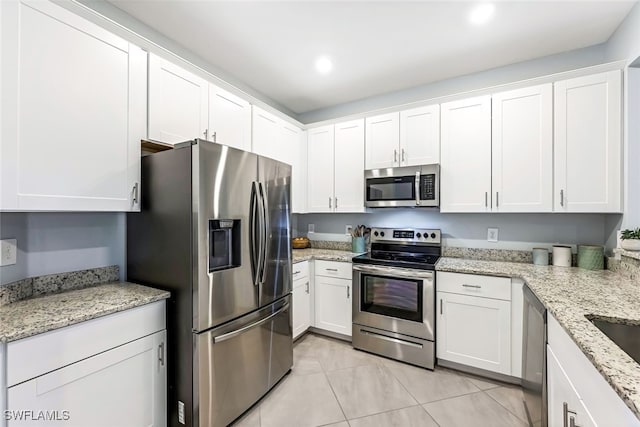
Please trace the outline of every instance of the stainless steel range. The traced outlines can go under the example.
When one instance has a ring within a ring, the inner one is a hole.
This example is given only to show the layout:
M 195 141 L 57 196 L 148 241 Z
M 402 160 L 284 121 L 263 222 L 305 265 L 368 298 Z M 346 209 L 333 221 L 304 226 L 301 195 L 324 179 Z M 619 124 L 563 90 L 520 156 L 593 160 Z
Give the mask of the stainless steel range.
M 371 252 L 353 258 L 353 288 L 354 286 L 352 340 L 355 348 L 378 354 L 427 368 L 433 369 L 435 361 L 435 277 L 434 272 L 436 263 L 441 254 L 441 230 L 373 228 L 371 232 Z

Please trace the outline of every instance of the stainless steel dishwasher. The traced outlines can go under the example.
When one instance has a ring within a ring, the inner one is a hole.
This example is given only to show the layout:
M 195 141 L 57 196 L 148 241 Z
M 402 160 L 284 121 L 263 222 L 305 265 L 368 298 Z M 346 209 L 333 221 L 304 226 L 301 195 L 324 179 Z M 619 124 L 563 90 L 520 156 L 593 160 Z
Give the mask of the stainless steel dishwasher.
M 526 284 L 523 288 L 524 303 L 523 342 L 522 384 L 524 399 L 524 405 L 530 427 L 547 427 L 547 396 L 546 363 L 547 321 L 546 309 Z

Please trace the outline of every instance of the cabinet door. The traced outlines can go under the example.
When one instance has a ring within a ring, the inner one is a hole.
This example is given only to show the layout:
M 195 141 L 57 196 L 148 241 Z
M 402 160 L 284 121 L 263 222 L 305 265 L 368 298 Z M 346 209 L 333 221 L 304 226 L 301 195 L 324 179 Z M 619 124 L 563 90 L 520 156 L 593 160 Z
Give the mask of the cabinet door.
M 511 375 L 511 319 L 510 302 L 506 301 L 441 292 L 437 292 L 437 299 L 439 314 L 437 325 L 437 358 L 504 374 Z
M 335 145 L 334 161 L 335 169 L 334 176 L 335 212 L 364 212 L 364 154 L 365 149 L 364 132 L 364 119 L 335 124 Z
M 308 157 L 308 202 L 307 207 L 309 212 L 333 212 L 334 208 L 333 195 L 334 197 L 334 126 L 330 125 L 308 130 L 308 143 L 307 147 Z
M 408 110 L 400 111 L 400 166 L 409 166 L 440 163 L 440 107 L 438 104 Z
M 281 142 L 285 156 L 284 161 L 292 166 L 292 186 L 291 190 L 292 196 L 292 213 L 304 213 L 306 210 L 306 178 L 307 172 L 306 163 L 306 136 L 300 128 L 289 123 L 283 122 L 281 129 Z
M 553 149 L 552 130 L 553 111 L 552 98 L 552 84 L 543 85 L 494 94 L 492 98 L 492 174 L 493 210 L 500 212 L 552 212 Z
M 148 135 L 149 139 L 173 144 L 199 138 L 208 139 L 208 81 L 154 54 L 149 54 L 149 100 Z
M 256 154 L 279 160 L 281 149 L 280 150 L 281 132 L 281 122 L 279 118 L 272 114 L 258 107 L 253 106 L 252 125 L 252 151 Z
M 166 331 L 161 331 L 88 358 L 20 384 L 10 387 L 7 392 L 7 406 L 10 411 L 26 410 L 43 411 L 58 411 L 60 417 L 64 416 L 63 410 L 68 411 L 69 418 L 63 424 L 70 427 L 101 426 L 107 427 L 116 426 L 165 426 L 167 417 L 166 408 Z M 34 424 L 9 420 L 8 427 Z
M 351 288 L 351 280 L 342 279 L 319 276 L 315 276 L 314 284 L 315 288 L 315 327 L 340 334 L 351 336 L 352 328 L 352 311 Z
M 486 212 L 491 211 L 491 100 L 489 96 L 480 97 L 447 103 L 441 105 L 441 177 L 440 208 L 441 212 Z
M 146 55 L 144 51 L 98 26 L 51 2 L 12 1 L 1 2 L 2 82 L 0 181 L 1 210 L 117 211 L 138 210 L 137 186 L 140 170 L 140 140 L 146 136 Z
M 560 212 L 622 212 L 621 193 L 622 189 L 621 170 L 622 157 L 621 140 L 621 72 L 617 70 L 608 72 L 554 83 L 555 138 L 554 159 L 555 175 L 554 210 Z
M 293 285 L 293 296 L 292 300 L 293 308 L 292 312 L 293 334 L 294 340 L 308 329 L 311 323 L 311 309 L 310 286 L 310 281 L 308 277 L 295 281 Z
M 366 160 L 365 165 L 366 169 L 373 169 L 386 168 L 400 165 L 399 140 L 399 113 L 397 112 L 366 118 Z
M 208 139 L 212 141 L 247 151 L 251 151 L 251 105 L 245 100 L 212 84 L 209 84 L 208 133 Z
M 566 426 L 595 427 L 596 425 L 589 412 L 583 403 L 562 367 L 549 346 L 547 346 L 547 402 L 548 426 Z

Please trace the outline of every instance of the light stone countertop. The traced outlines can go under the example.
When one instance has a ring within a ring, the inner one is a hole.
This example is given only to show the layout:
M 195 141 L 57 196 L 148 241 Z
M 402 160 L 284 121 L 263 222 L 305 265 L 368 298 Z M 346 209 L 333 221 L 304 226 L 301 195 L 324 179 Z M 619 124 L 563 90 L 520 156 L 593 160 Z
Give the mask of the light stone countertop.
M 350 262 L 354 256 L 360 255 L 360 253 L 356 253 L 349 251 L 325 249 L 320 249 L 308 248 L 306 249 L 293 249 L 292 252 L 293 263 L 305 261 L 313 259 L 343 262 Z
M 99 285 L 31 298 L 0 306 L 0 342 L 10 342 L 121 311 L 165 299 L 170 296 L 169 292 L 127 282 L 120 282 Z
M 506 262 L 473 260 L 442 257 L 437 263 L 436 270 L 451 272 L 522 278 L 548 310 L 558 321 L 595 367 L 640 420 L 640 365 L 615 344 L 584 316 L 588 316 L 625 324 L 640 324 L 640 282 L 608 270 L 593 271 L 571 267 L 537 266 L 530 264 Z

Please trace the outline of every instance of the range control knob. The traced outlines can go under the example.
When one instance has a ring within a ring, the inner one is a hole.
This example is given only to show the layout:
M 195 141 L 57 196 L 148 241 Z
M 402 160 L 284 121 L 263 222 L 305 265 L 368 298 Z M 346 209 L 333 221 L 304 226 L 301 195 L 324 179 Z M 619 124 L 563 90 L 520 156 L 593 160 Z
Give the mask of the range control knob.
M 422 238 L 421 233 L 417 233 L 416 236 L 417 238 L 421 238 L 421 236 Z
M 430 237 L 433 239 L 437 238 L 436 237 L 436 234 L 435 233 L 431 233 Z
M 379 235 L 378 231 L 374 231 L 373 235 L 374 233 L 374 236 L 378 237 L 377 236 Z
M 381 238 L 382 236 L 383 238 L 385 234 L 382 230 L 380 233 Z

